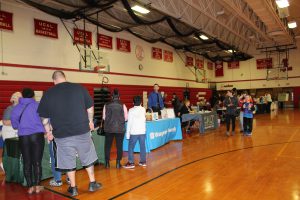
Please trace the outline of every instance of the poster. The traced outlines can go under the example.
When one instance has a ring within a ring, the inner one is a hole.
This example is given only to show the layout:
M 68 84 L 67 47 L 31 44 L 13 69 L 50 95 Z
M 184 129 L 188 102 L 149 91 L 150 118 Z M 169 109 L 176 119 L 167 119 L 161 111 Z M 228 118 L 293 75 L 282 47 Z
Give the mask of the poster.
M 162 60 L 162 49 L 160 48 L 152 47 L 152 57 L 153 59 Z
M 215 77 L 220 77 L 224 76 L 223 62 L 221 61 L 216 61 L 215 64 Z
M 257 59 L 256 61 L 257 69 L 267 69 L 272 68 L 273 64 L 272 62 L 272 58 L 264 58 L 262 59 Z
M 173 62 L 173 52 L 172 51 L 164 50 L 164 61 L 169 62 Z
M 98 34 L 97 38 L 97 42 L 98 46 L 103 48 L 112 49 L 113 47 L 112 41 L 112 37 L 110 36 L 109 36 L 102 34 Z
M 186 65 L 187 67 L 192 66 L 194 66 L 194 58 L 190 56 L 186 56 Z
M 130 41 L 124 39 L 118 38 L 117 39 L 117 50 L 124 52 L 131 52 L 131 46 Z
M 74 28 L 74 43 L 83 44 L 85 43 L 87 45 L 92 45 L 92 33 L 90 31 L 86 31 L 79 29 Z
M 50 22 L 42 20 L 36 19 L 34 19 L 34 29 L 35 35 L 38 35 L 53 38 L 58 38 L 58 25 L 55 23 Z
M 12 32 L 13 28 L 13 14 L 8 12 L 2 11 L 0 11 L 0 29 L 11 30 Z
M 204 60 L 202 59 L 196 58 L 195 63 L 196 67 L 199 69 L 204 69 Z
M 213 63 L 208 61 L 207 64 L 207 69 L 209 70 L 213 70 Z
M 228 62 L 228 69 L 238 69 L 239 67 L 239 61 L 231 61 L 233 62 Z

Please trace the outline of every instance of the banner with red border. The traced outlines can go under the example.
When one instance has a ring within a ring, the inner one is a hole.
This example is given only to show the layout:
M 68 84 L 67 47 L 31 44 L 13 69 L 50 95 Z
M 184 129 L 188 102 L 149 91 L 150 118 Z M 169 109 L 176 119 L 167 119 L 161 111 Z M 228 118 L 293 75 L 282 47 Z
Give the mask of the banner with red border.
M 88 31 L 85 31 L 80 29 L 74 28 L 74 43 L 82 44 L 86 43 L 85 44 L 90 46 L 91 44 L 92 46 L 92 32 Z
M 228 62 L 228 69 L 238 69 L 239 67 L 239 61 L 231 61 L 233 62 Z
M 120 38 L 116 38 L 117 42 L 117 50 L 124 52 L 131 52 L 131 44 L 129 40 L 122 39 Z
M 164 61 L 167 62 L 173 62 L 173 52 L 172 51 L 164 50 Z
M 152 57 L 153 59 L 162 60 L 162 49 L 160 48 L 152 47 Z
M 272 58 L 265 58 L 261 59 L 256 59 L 257 70 L 258 69 L 267 69 L 272 68 L 273 64 Z
M 42 20 L 38 19 L 34 19 L 34 29 L 35 35 L 38 35 L 53 38 L 58 38 L 58 24 Z
M 12 32 L 13 28 L 13 13 L 6 12 L 4 11 L 0 11 L 0 29 L 11 30 Z
M 113 49 L 113 40 L 112 42 L 113 38 L 110 36 L 109 36 L 102 34 L 98 34 L 97 38 L 97 42 L 98 46 L 102 48 Z

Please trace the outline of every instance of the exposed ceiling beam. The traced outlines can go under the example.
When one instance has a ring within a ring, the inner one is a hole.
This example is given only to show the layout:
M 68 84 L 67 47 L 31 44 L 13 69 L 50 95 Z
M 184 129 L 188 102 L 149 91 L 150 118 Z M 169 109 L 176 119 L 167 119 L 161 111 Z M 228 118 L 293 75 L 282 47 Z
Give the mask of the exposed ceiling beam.
M 247 24 L 249 26 L 256 32 L 265 40 L 271 42 L 273 42 L 271 38 L 267 35 L 266 28 L 263 22 L 257 17 L 253 11 L 248 5 L 247 3 L 246 3 L 242 0 L 218 0 L 219 3 L 224 6 L 230 9 L 231 12 L 236 14 L 240 20 L 241 20 Z
M 227 34 L 223 34 L 225 29 L 229 35 L 233 35 L 239 38 L 241 43 L 246 43 L 253 47 L 253 49 L 257 47 L 254 41 L 249 40 L 249 32 L 239 28 L 234 27 L 239 27 L 243 24 L 235 18 L 228 24 L 224 23 L 224 19 L 218 17 L 217 12 L 221 7 L 216 1 L 206 0 L 200 0 L 196 1 L 190 0 L 180 0 L 182 1 L 175 0 L 171 0 L 167 1 L 163 0 L 149 0 L 150 4 L 152 8 L 161 12 L 167 15 L 174 17 L 195 28 L 207 34 L 233 46 L 237 47 L 240 45 L 236 42 L 231 44 L 231 40 L 226 40 Z M 246 49 L 239 49 L 243 51 Z M 245 44 L 241 46 L 246 46 Z

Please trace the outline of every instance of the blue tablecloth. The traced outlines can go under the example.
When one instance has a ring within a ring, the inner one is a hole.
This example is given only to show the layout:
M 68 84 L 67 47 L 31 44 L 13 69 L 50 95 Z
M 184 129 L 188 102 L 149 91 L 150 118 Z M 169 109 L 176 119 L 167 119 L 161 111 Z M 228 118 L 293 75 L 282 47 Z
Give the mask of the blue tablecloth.
M 214 112 L 204 113 L 184 114 L 182 116 L 182 122 L 184 122 L 192 120 L 199 121 L 200 123 L 199 129 L 200 133 L 205 133 L 206 130 L 212 130 L 217 128 L 218 126 L 218 117 L 217 113 L 213 111 Z
M 182 140 L 182 132 L 181 128 L 180 119 L 178 118 L 174 118 L 176 119 L 163 119 L 156 121 L 151 121 L 146 123 L 146 152 L 150 152 L 150 151 L 159 147 L 162 146 L 167 143 L 171 140 Z M 124 137 L 123 148 L 124 151 L 128 151 L 128 146 L 129 140 L 125 139 Z M 134 149 L 134 152 L 140 152 L 140 147 L 138 141 Z

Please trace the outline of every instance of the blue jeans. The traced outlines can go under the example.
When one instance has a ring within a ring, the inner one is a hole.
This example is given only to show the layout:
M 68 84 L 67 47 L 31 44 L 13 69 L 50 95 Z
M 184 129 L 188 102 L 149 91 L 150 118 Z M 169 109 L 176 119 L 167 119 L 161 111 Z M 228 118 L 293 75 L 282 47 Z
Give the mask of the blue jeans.
M 49 146 L 49 150 L 51 162 L 51 166 L 53 177 L 54 175 L 54 179 L 57 183 L 57 181 L 61 181 L 61 172 L 55 170 L 55 160 L 54 156 L 53 145 L 56 145 L 53 143 L 55 143 L 54 141 L 50 141 Z
M 133 163 L 134 163 L 134 157 L 133 152 L 134 154 L 134 148 L 136 144 L 137 141 L 139 141 L 140 147 L 140 162 L 146 162 L 146 145 L 145 147 L 146 134 L 141 134 L 143 135 L 130 135 L 129 143 L 128 154 L 128 162 Z

